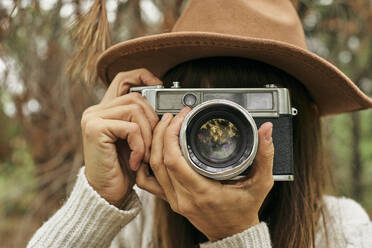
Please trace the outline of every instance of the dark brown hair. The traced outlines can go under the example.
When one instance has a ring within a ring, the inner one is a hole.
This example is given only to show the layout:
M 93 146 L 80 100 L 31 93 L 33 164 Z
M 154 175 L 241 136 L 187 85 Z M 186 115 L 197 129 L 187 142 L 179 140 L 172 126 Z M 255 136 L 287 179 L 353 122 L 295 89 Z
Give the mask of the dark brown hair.
M 240 87 L 245 88 L 262 87 L 266 84 L 274 84 L 290 89 L 292 103 L 298 110 L 298 115 L 293 119 L 294 169 L 295 180 L 291 182 L 276 182 L 261 208 L 259 215 L 261 221 L 265 221 L 269 227 L 272 242 L 274 247 L 308 247 L 315 246 L 315 233 L 318 220 L 326 214 L 326 210 L 322 203 L 322 198 L 329 182 L 329 176 L 328 169 L 324 164 L 322 157 L 322 150 L 320 116 L 314 102 L 306 89 L 298 80 L 281 70 L 264 63 L 243 58 L 229 57 L 214 57 L 195 60 L 183 63 L 172 69 L 163 77 L 163 81 L 167 87 L 173 81 L 180 81 L 184 87 Z M 205 237 L 190 224 L 186 218 L 173 212 L 167 203 L 159 199 L 156 204 L 154 228 L 154 239 L 157 247 L 191 247 L 198 242 L 205 241 Z M 322 218 L 324 223 L 327 218 Z

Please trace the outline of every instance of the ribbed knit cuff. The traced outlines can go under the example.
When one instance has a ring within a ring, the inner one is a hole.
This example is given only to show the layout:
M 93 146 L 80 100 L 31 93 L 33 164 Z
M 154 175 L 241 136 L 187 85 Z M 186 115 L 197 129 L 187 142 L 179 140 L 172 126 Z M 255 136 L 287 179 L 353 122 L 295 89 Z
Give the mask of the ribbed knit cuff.
M 89 184 L 86 179 L 83 166 L 79 173 L 77 181 L 71 194 L 64 206 L 36 232 L 29 244 L 29 247 L 108 247 L 119 231 L 137 215 L 141 208 L 141 204 L 136 194 L 133 190 L 129 196 L 127 203 L 123 210 L 111 205 L 96 192 Z
M 271 241 L 269 231 L 266 223 L 262 222 L 258 224 L 249 228 L 242 232 L 226 238 L 213 242 L 208 242 L 200 244 L 200 248 L 242 248 L 240 247 L 249 248 L 271 248 Z

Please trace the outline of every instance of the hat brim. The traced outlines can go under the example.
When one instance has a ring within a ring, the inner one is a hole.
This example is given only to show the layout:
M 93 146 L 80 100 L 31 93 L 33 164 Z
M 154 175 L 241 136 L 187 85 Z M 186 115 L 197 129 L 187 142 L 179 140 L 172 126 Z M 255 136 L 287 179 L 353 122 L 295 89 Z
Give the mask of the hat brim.
M 216 56 L 231 56 L 248 58 L 267 63 L 281 69 L 296 78 L 304 84 L 318 106 L 321 115 L 335 114 L 370 108 L 372 107 L 372 99 L 366 95 L 343 73 L 330 63 L 314 53 L 287 43 L 272 40 L 204 32 L 174 32 L 142 37 L 119 43 L 106 50 L 99 58 L 97 64 L 97 71 L 100 78 L 108 85 L 119 72 L 141 68 L 145 68 L 153 72 L 156 76 L 161 77 L 171 68 L 186 61 L 200 58 Z

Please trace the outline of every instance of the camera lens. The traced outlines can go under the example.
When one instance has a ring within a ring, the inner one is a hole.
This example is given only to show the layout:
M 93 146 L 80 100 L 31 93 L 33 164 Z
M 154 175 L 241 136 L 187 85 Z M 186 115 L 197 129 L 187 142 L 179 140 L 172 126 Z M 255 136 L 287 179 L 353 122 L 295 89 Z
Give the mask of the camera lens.
M 228 120 L 220 118 L 215 118 L 209 120 L 200 127 L 196 134 L 196 148 L 204 159 L 216 164 L 221 163 L 225 163 L 233 157 L 237 155 L 237 152 L 242 143 L 240 137 L 241 137 L 240 132 L 234 124 Z
M 246 109 L 235 103 L 227 100 L 218 99 L 205 102 L 195 107 L 186 118 L 181 129 L 180 138 L 180 143 L 184 156 L 191 166 L 198 172 L 208 177 L 220 180 L 228 179 L 238 175 L 246 169 L 252 162 L 257 150 L 258 139 L 257 128 L 253 119 Z

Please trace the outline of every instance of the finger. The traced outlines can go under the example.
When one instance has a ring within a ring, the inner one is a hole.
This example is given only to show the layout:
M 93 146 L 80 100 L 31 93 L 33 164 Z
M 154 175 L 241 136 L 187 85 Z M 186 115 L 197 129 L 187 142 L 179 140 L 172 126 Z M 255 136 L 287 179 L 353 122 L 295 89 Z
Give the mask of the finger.
M 157 180 L 161 186 L 167 198 L 171 201 L 175 200 L 175 194 L 173 186 L 171 182 L 167 171 L 164 165 L 163 156 L 163 149 L 164 135 L 167 128 L 169 124 L 173 118 L 173 114 L 166 113 L 159 122 L 154 131 L 153 136 L 151 153 L 150 160 L 150 166 Z
M 131 104 L 136 104 L 141 106 L 146 116 L 150 122 L 152 129 L 155 127 L 159 120 L 158 115 L 155 113 L 154 109 L 146 100 L 142 95 L 136 92 L 133 92 L 123 96 L 117 97 L 109 102 L 103 104 L 99 104 L 101 105 L 100 109 L 102 110 L 111 108 L 117 106 L 121 106 Z
M 168 127 L 165 134 L 164 139 L 164 159 L 165 165 L 172 180 L 173 176 L 185 189 L 186 187 L 189 191 L 202 189 L 202 183 L 207 181 L 207 179 L 195 172 L 187 163 L 183 157 L 179 144 L 179 134 L 182 123 L 187 114 L 190 112 L 190 108 L 186 107 L 174 118 Z M 175 185 L 175 183 L 172 184 Z
M 123 174 L 127 176 L 129 180 L 128 181 L 129 185 L 128 188 L 132 188 L 135 183 L 136 174 L 135 171 L 131 170 L 129 166 L 129 159 L 131 151 L 127 141 L 122 139 L 121 139 L 116 142 L 117 157 L 122 170 Z
M 152 139 L 152 128 L 150 123 L 144 112 L 143 108 L 139 105 L 135 104 L 130 104 L 128 105 L 121 105 L 99 111 L 97 115 L 103 119 L 111 119 L 127 121 L 133 122 L 137 123 L 141 130 L 141 134 L 145 145 L 145 154 L 144 161 L 148 163 L 150 155 L 150 150 Z
M 273 126 L 271 122 L 264 122 L 258 131 L 258 138 L 259 140 L 258 145 L 258 149 L 250 171 L 245 177 L 237 180 L 231 180 L 223 182 L 225 188 L 239 188 L 243 189 L 250 188 L 251 186 L 255 186 L 261 187 L 263 184 L 272 185 L 273 181 L 272 171 L 273 167 L 274 153 L 274 146 L 272 140 L 272 128 Z
M 119 96 L 126 94 L 131 86 L 149 85 L 162 85 L 162 81 L 159 79 L 148 70 L 144 68 L 140 68 L 142 69 L 138 69 L 125 72 L 121 72 L 117 74 L 111 83 L 104 96 L 101 103 L 105 103 Z
M 89 126 L 86 127 L 86 134 L 89 135 L 88 132 L 93 133 L 100 133 L 105 134 L 100 142 L 107 143 L 114 143 L 120 138 L 127 141 L 128 145 L 131 150 L 131 153 L 129 159 L 129 165 L 132 170 L 136 170 L 138 169 L 143 158 L 145 153 L 145 148 L 144 144 L 138 124 L 119 120 L 114 120 L 98 119 L 100 120 L 90 122 Z M 91 129 L 93 131 L 87 131 Z
M 151 176 L 149 173 L 147 164 L 142 163 L 136 174 L 136 182 L 137 186 L 159 197 L 164 200 L 166 200 L 165 194 L 163 190 L 158 182 L 155 177 Z
M 243 187 L 245 188 L 250 186 L 255 185 L 259 187 L 266 183 L 269 185 L 273 183 L 273 178 L 272 174 L 274 153 L 274 148 L 272 140 L 272 130 L 273 126 L 271 122 L 267 122 L 261 125 L 258 131 L 259 141 L 257 153 L 252 165 L 251 164 L 252 168 L 246 177 L 246 178 L 237 181 L 233 186 Z
M 255 169 L 256 176 L 262 178 L 268 178 L 272 177 L 273 164 L 274 154 L 274 148 L 272 140 L 272 136 L 273 124 L 270 122 L 266 122 L 259 128 L 258 133 L 259 139 L 258 150 L 255 158 L 253 162 L 253 166 Z

